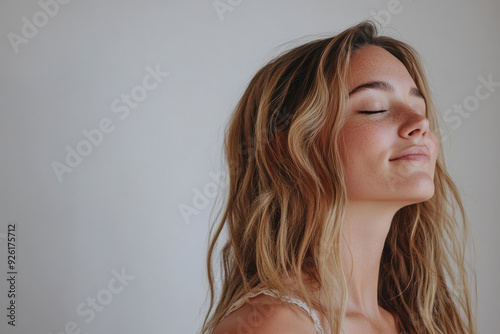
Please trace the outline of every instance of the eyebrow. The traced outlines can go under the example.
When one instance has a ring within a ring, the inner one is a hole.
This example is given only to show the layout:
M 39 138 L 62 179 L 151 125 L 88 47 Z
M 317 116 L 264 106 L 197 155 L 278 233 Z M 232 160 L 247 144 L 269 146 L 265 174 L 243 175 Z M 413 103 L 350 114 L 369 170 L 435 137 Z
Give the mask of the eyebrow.
M 367 89 L 373 89 L 380 90 L 388 92 L 392 92 L 394 91 L 394 87 L 389 83 L 385 81 L 373 81 L 358 86 L 349 92 L 349 96 L 350 96 L 360 91 Z M 425 99 L 421 91 L 416 87 L 411 87 L 409 92 L 411 96 L 419 97 Z

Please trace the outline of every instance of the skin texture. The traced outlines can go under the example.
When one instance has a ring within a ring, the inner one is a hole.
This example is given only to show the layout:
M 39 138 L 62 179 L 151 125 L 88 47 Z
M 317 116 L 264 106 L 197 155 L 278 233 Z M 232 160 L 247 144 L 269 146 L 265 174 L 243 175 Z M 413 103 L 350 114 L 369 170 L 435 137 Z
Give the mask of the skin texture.
M 437 150 L 436 138 L 429 130 L 429 123 L 425 116 L 425 100 L 421 97 L 409 95 L 410 88 L 416 87 L 405 67 L 399 60 L 380 47 L 369 46 L 359 50 L 351 58 L 351 70 L 349 78 L 349 90 L 371 81 L 385 81 L 394 87 L 394 92 L 387 92 L 380 89 L 360 89 L 351 94 L 349 101 L 349 119 L 343 128 L 341 134 L 345 141 L 345 150 L 342 151 L 347 175 L 346 179 L 349 199 L 353 201 L 384 201 L 386 208 L 392 201 L 395 208 L 429 199 L 434 193 L 433 177 Z M 434 163 L 424 163 L 406 160 L 388 161 L 395 156 L 403 150 L 414 145 L 425 145 L 433 154 Z M 377 110 L 388 110 L 377 114 L 364 114 L 359 111 L 375 111 Z
M 348 82 L 350 92 L 360 85 L 375 81 L 383 81 L 392 86 L 392 90 L 373 88 L 359 89 L 349 96 L 348 118 L 340 133 L 344 143 L 341 154 L 345 169 L 348 201 L 343 242 L 345 252 L 342 256 L 348 279 L 347 315 L 343 323 L 343 333 L 392 334 L 397 333 L 394 317 L 378 305 L 377 292 L 379 268 L 382 251 L 394 214 L 403 206 L 428 200 L 434 193 L 434 172 L 438 150 L 436 137 L 429 129 L 429 123 L 426 118 L 425 101 L 421 96 L 415 96 L 415 83 L 402 63 L 388 52 L 378 46 L 365 46 L 352 54 Z M 253 334 L 281 333 L 316 333 L 312 320 L 295 306 L 274 306 L 275 313 L 267 316 L 261 324 L 251 328 Z M 248 302 L 223 320 L 213 334 L 242 333 L 240 319 L 247 319 L 253 308 Z M 389 161 L 404 150 L 415 145 L 426 146 L 430 154 L 428 161 L 399 160 Z M 252 299 L 260 305 L 276 305 L 272 297 L 262 295 Z M 377 114 L 364 114 L 359 111 L 388 110 Z

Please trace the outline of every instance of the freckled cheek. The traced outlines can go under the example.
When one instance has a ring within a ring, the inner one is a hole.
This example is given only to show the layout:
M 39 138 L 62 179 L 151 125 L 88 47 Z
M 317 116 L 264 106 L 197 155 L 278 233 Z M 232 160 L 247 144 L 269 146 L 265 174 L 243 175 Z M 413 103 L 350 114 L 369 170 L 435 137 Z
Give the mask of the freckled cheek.
M 347 167 L 350 165 L 353 158 L 356 154 L 360 139 L 359 136 L 359 132 L 358 128 L 354 126 L 347 125 L 340 131 L 340 137 L 343 143 L 340 149 L 341 156 L 345 166 Z
M 380 175 L 386 172 L 387 166 L 389 165 L 388 160 L 394 149 L 395 141 L 397 138 L 397 129 L 383 122 L 371 122 L 370 124 L 366 124 L 350 127 L 346 129 L 344 137 L 347 154 L 347 158 L 343 157 L 344 167 L 346 168 L 349 181 L 353 188 L 359 182 L 370 184 L 374 181 L 374 175 Z
M 360 159 L 366 163 L 370 162 L 371 158 L 382 148 L 380 141 L 383 140 L 383 131 L 375 126 L 358 124 L 360 125 L 353 125 L 346 127 L 341 133 L 345 143 L 345 152 L 342 152 L 342 156 L 346 165 L 347 165 L 360 163 Z
M 377 123 L 366 124 L 362 124 L 357 126 L 350 129 L 349 134 L 350 140 L 358 145 L 363 147 L 370 146 L 378 147 L 380 143 L 387 141 L 390 134 L 390 129 L 383 122 Z

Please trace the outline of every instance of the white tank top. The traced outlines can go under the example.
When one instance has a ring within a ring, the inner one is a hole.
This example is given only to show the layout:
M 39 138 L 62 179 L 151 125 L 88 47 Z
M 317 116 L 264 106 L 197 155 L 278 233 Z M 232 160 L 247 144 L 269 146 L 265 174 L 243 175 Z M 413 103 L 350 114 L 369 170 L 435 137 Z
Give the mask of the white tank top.
M 316 330 L 319 334 L 324 334 L 324 330 L 318 317 L 314 310 L 310 310 L 306 303 L 299 299 L 288 297 L 289 296 L 280 297 L 278 292 L 274 290 L 264 289 L 259 290 L 261 291 L 254 292 L 250 292 L 245 296 L 239 299 L 232 305 L 221 319 L 222 320 L 231 313 L 242 306 L 249 298 L 252 298 L 260 294 L 264 294 L 296 305 L 303 309 L 312 319 L 314 323 Z

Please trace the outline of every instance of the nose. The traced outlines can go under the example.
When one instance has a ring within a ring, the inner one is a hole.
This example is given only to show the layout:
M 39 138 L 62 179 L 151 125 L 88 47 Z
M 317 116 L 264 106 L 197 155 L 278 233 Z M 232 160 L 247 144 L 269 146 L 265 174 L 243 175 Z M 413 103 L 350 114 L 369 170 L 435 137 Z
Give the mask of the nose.
M 400 128 L 400 136 L 406 138 L 418 136 L 424 136 L 428 133 L 429 129 L 429 120 L 422 115 L 418 113 L 413 111 L 414 112 L 408 112 L 404 122 Z

